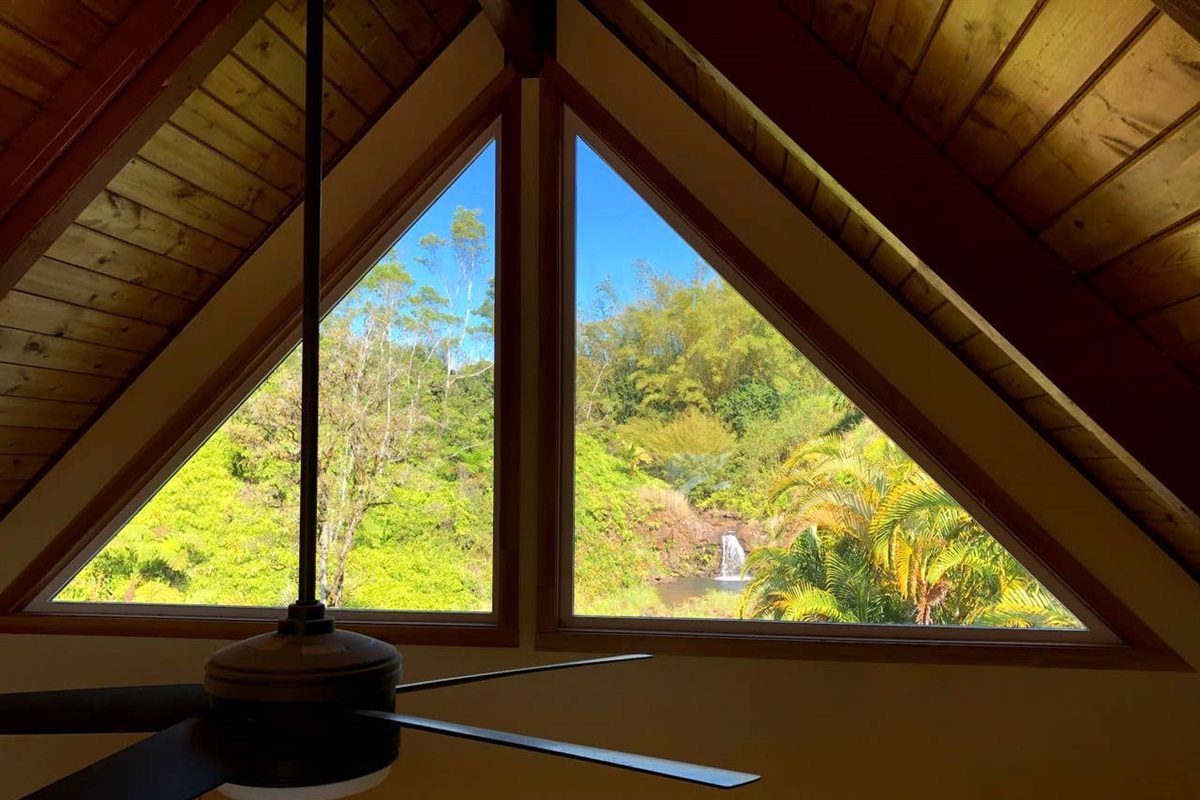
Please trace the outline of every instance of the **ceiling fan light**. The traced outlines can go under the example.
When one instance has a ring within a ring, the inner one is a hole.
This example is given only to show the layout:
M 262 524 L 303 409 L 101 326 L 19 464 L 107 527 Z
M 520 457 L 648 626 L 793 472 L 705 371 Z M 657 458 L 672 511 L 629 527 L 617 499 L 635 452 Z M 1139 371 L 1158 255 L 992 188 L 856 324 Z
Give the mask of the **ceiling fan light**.
M 226 784 L 218 787 L 218 791 L 231 800 L 338 800 L 366 791 L 379 785 L 385 780 L 391 770 L 389 765 L 380 770 L 348 780 L 318 785 L 291 787 L 267 787 Z

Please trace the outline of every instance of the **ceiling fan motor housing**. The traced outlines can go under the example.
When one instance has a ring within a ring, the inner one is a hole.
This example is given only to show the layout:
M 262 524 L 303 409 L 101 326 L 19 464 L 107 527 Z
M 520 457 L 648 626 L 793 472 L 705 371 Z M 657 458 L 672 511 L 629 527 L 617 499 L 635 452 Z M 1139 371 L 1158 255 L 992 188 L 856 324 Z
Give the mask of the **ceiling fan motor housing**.
M 399 749 L 399 727 L 346 713 L 357 710 L 395 711 L 395 688 L 401 677 L 401 657 L 394 647 L 368 636 L 336 629 L 322 608 L 297 609 L 294 605 L 276 632 L 249 638 L 215 652 L 206 666 L 204 686 L 212 702 L 214 714 L 225 723 L 234 740 L 229 743 L 250 757 L 252 768 L 235 782 L 242 785 L 272 787 L 304 786 L 348 780 L 383 769 L 396 759 Z

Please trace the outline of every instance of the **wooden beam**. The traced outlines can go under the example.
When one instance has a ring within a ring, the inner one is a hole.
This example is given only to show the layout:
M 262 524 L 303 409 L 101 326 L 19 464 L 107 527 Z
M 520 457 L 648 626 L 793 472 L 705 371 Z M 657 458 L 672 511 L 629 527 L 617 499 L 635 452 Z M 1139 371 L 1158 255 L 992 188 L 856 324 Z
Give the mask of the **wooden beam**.
M 1064 261 L 1052 254 L 777 4 L 678 0 L 644 0 L 651 20 L 734 88 L 866 208 L 923 262 L 919 267 L 995 333 L 1021 361 L 1043 375 L 1051 388 L 1065 396 L 1179 504 L 1200 510 L 1200 481 L 1196 480 L 1194 454 L 1200 446 L 1200 388 L 1081 281 Z
M 34 262 L 164 122 L 270 4 L 270 0 L 173 0 L 139 4 L 99 47 L 71 83 L 64 87 L 0 158 L 0 292 L 7 292 Z
M 506 58 L 523 78 L 541 75 L 544 53 L 553 53 L 556 1 L 552 0 L 480 0 L 480 5 L 505 49 Z
M 1200 0 L 1154 0 L 1154 2 L 1163 12 L 1169 16 L 1194 38 L 1200 41 Z

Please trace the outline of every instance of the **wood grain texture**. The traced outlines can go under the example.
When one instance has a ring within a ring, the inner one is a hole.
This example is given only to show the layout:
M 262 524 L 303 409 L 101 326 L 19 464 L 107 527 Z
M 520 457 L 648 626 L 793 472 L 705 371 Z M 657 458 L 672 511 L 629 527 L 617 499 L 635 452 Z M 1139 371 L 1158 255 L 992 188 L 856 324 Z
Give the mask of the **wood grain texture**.
M 20 200 L 0 222 L 0 290 L 10 288 L 113 176 L 196 85 L 256 15 L 264 9 L 269 0 L 179 0 L 172 4 L 140 4 L 120 25 L 119 34 L 106 39 L 76 80 L 55 95 L 54 103 L 78 114 L 78 125 L 57 124 L 45 150 L 27 174 L 18 170 Z M 51 120 L 49 107 L 23 135 L 31 136 L 44 120 Z M 71 101 L 74 96 L 87 96 L 86 108 L 76 108 Z
M 1017 408 L 1043 432 L 1074 426 L 1078 424 L 1075 418 L 1057 401 L 1048 395 L 1040 395 L 1018 403 Z
M 0 300 L 0 325 L 24 330 L 63 339 L 115 347 L 143 354 L 152 351 L 165 339 L 169 332 L 166 328 L 138 320 L 21 292 L 13 289 Z
M 38 113 L 40 107 L 32 101 L 4 86 L 0 85 L 0 108 L 3 112 L 0 116 L 0 145 L 7 143 Z
M 868 265 L 871 271 L 889 288 L 897 288 L 913 271 L 913 266 L 907 259 L 887 242 L 883 241 L 872 256 Z
M 235 206 L 136 156 L 108 184 L 109 191 L 185 225 L 194 228 L 239 248 L 247 248 L 267 229 L 265 223 Z
M 75 403 L 7 396 L 0 396 L 0 425 L 36 428 L 78 428 L 88 421 L 97 410 L 97 406 L 83 403 Z
M 52 97 L 54 92 L 76 73 L 76 69 L 66 60 L 4 25 L 0 25 L 0 84 L 40 106 L 46 104 Z
M 374 7 L 385 20 L 410 54 L 420 63 L 427 63 L 432 59 L 443 40 L 443 36 L 433 18 L 421 3 L 408 0 L 371 0 Z
M 847 251 L 861 263 L 865 264 L 880 244 L 881 238 L 870 223 L 852 209 L 851 209 L 841 229 L 840 240 Z
M 961 342 L 979 331 L 978 327 L 961 311 L 953 303 L 947 302 L 935 309 L 926 319 L 927 325 L 945 342 L 953 345 Z
M 819 184 L 817 176 L 809 170 L 802 160 L 788 152 L 784 172 L 784 185 L 803 208 L 807 208 L 811 205 Z
M 996 197 L 1026 224 L 1038 230 L 1111 171 L 1121 165 L 1200 102 L 1200 43 L 1164 15 L 1153 22 L 1095 84 L 1025 154 L 996 187 Z
M 1084 459 L 1079 459 L 1075 462 L 1098 485 L 1106 489 L 1116 489 L 1148 491 L 1144 482 L 1118 458 L 1108 456 L 1100 458 Z
M 304 143 L 302 113 L 299 107 L 234 57 L 222 60 L 204 80 L 202 87 L 210 95 L 243 119 L 297 156 L 302 156 Z M 323 157 L 327 163 L 340 149 L 340 143 L 325 129 L 323 135 Z
M 260 19 L 235 46 L 233 50 L 244 64 L 281 92 L 298 110 L 304 106 L 304 58 L 272 27 Z M 352 140 L 365 123 L 365 117 L 339 90 L 326 79 L 322 108 L 325 129 L 341 142 Z
M 766 126 L 761 125 L 756 128 L 754 156 L 763 171 L 776 182 L 783 182 L 787 156 L 787 152 L 776 136 L 771 134 Z
M 949 0 L 876 0 L 857 67 L 859 74 L 891 104 L 896 105 L 902 100 L 911 83 L 938 21 Z
M 379 112 L 390 97 L 391 90 L 389 86 L 337 28 L 327 18 L 324 23 L 324 71 L 327 78 L 366 115 L 373 115 Z M 267 10 L 265 18 L 303 57 L 306 53 L 306 30 L 307 8 L 303 3 L 295 11 L 289 12 L 276 3 Z
M 1110 456 L 1112 452 L 1098 438 L 1084 427 L 1076 425 L 1057 429 L 1049 433 L 1049 438 L 1058 443 L 1070 454 L 1076 458 L 1088 458 L 1095 459 Z
M 14 290 L 139 320 L 166 327 L 176 327 L 188 318 L 195 305 L 184 299 L 111 277 L 104 274 L 47 258 L 37 261 L 15 286 Z
M 980 332 L 960 342 L 956 349 L 969 364 L 979 371 L 986 373 L 1012 363 L 1012 359 L 984 333 Z
M 13 454 L 49 455 L 57 452 L 72 439 L 74 431 L 67 429 L 53 429 L 0 426 L 0 453 Z
M 1 455 L 0 460 L 0 480 L 29 480 L 39 473 L 49 461 L 49 456 L 15 455 Z
M 1003 397 L 1010 401 L 1019 401 L 1039 396 L 1045 391 L 1032 376 L 1019 365 L 1015 363 L 1011 363 L 987 373 L 986 380 L 999 390 Z
M 20 365 L 25 365 L 119 378 L 126 378 L 142 365 L 144 358 L 142 354 L 120 349 L 59 338 L 0 326 L 0 361 Z
M 734 102 L 726 102 L 726 123 L 725 128 L 728 135 L 738 148 L 745 154 L 752 154 L 757 136 L 757 121 L 742 104 Z
M 1026 145 L 1037 142 L 1039 134 L 1048 127 L 1052 130 L 1076 105 L 1075 97 L 1086 97 L 1087 93 L 1106 76 L 1115 70 L 1129 50 L 1127 46 L 1130 42 L 1139 43 L 1152 28 L 1156 13 L 1144 1 L 1123 5 L 1117 4 L 1091 10 L 1079 2 L 1051 0 L 1044 8 L 1038 4 L 1038 16 L 1028 16 L 1021 24 L 1009 47 L 989 70 L 989 76 L 996 77 L 996 84 L 1032 84 L 1033 101 L 1025 116 L 1038 115 L 1032 123 L 1024 118 L 1016 127 L 1023 125 L 1026 132 L 1018 145 L 1014 145 L 1015 155 L 1001 155 L 996 174 L 1001 174 Z M 1067 411 L 1047 398 L 1044 404 L 1038 400 L 1046 390 L 1031 377 L 1034 373 L 1023 359 L 1019 365 L 1013 361 L 1015 354 L 1008 354 L 992 345 L 982 336 L 972 334 L 976 327 L 971 319 L 948 320 L 951 326 L 958 320 L 962 325 L 956 333 L 965 351 L 964 359 L 978 369 L 990 369 L 991 383 L 1012 401 L 1021 402 L 1029 401 L 1034 414 L 1040 413 L 1054 427 L 1069 427 L 1078 424 Z M 761 97 L 748 90 L 748 86 L 757 86 L 756 80 L 744 66 L 751 61 L 762 62 L 757 53 L 793 49 L 798 45 L 794 41 L 786 47 L 780 42 L 771 46 L 762 40 L 754 53 L 747 51 L 739 55 L 730 54 L 730 60 L 718 61 L 702 42 L 709 40 L 702 36 L 699 41 L 691 32 L 698 28 L 689 21 L 684 23 L 689 32 L 683 36 L 707 58 L 713 60 L 726 79 L 730 80 L 749 95 L 752 102 L 765 113 L 813 157 L 831 172 L 839 182 L 845 183 L 837 169 L 833 168 L 833 161 L 828 161 L 810 143 L 813 138 L 807 132 L 828 124 L 828 118 L 819 121 L 812 119 L 809 126 L 798 125 L 794 131 L 781 121 L 789 114 L 780 115 L 781 104 L 768 107 Z M 906 293 L 911 294 L 919 284 L 907 276 L 911 270 L 895 254 L 881 248 L 873 258 L 888 266 L 888 257 L 892 258 L 892 277 L 880 279 L 890 287 L 898 283 L 902 284 L 901 298 Z M 815 91 L 801 99 L 803 92 L 793 90 L 790 102 L 792 109 L 805 106 L 832 109 L 846 106 L 845 91 L 835 98 L 835 91 Z M 894 155 L 892 160 L 876 163 L 874 169 L 858 171 L 864 180 L 859 182 L 859 187 L 851 190 L 860 201 L 867 199 L 856 192 L 870 181 L 881 180 L 877 176 L 894 174 L 897 164 L 905 161 L 905 157 Z M 1190 356 L 1190 350 L 1184 349 L 1183 344 L 1190 335 L 1186 321 L 1157 319 L 1156 323 L 1171 337 L 1175 350 Z M 845 128 L 841 128 L 841 136 L 861 139 L 858 148 L 853 148 L 858 158 L 880 146 L 890 146 L 890 138 L 879 134 L 871 145 L 868 136 L 859 137 Z M 770 73 L 778 83 L 792 89 L 804 83 L 802 78 L 797 84 L 796 74 L 781 70 L 777 61 L 773 67 L 760 66 L 760 75 Z M 922 175 L 913 174 L 904 191 L 898 186 L 893 197 L 911 197 L 912 193 L 923 194 L 931 173 L 927 169 Z M 858 130 L 877 132 L 877 115 L 872 115 L 869 123 L 864 115 L 856 119 Z M 1060 302 L 1046 304 L 1045 312 L 1031 312 L 1033 318 L 1057 318 L 1061 311 L 1050 312 L 1050 308 L 1061 308 Z M 815 58 L 808 62 L 808 73 L 829 77 L 830 67 L 817 68 Z M 877 205 L 879 192 L 875 192 L 875 199 L 867 202 L 866 206 L 887 222 L 886 216 L 875 210 L 889 204 Z M 1178 377 L 1167 378 L 1171 368 L 1165 363 L 1157 368 L 1164 379 L 1173 384 L 1178 383 Z M 1102 25 L 1103 17 L 1123 14 L 1120 25 Z M 650 6 L 661 15 L 663 6 L 677 7 L 676 3 L 651 1 Z M 906 305 L 912 307 L 924 299 L 919 292 L 906 298 Z M 1156 363 L 1164 362 L 1162 349 L 1145 355 Z M 987 158 L 996 158 L 999 148 L 983 148 L 979 150 Z M 1087 337 L 1094 341 L 1112 342 L 1109 333 L 1097 333 L 1097 337 Z M 719 25 L 731 37 L 736 36 L 727 18 Z M 1127 324 L 1114 319 L 1105 322 L 1105 329 L 1115 330 L 1117 325 Z M 997 273 L 1008 273 L 1012 260 L 1002 266 L 997 258 Z M 1091 11 L 1096 11 L 1091 22 L 1097 25 L 1093 30 L 1083 16 Z M 780 25 L 772 22 L 756 32 L 761 36 L 765 28 L 779 29 Z M 1041 16 L 1049 7 L 1057 7 L 1058 13 Z M 1093 42 L 1098 36 L 1106 39 L 1099 48 Z M 913 247 L 916 241 L 905 235 L 904 242 Z M 975 305 L 980 301 L 979 297 L 968 297 L 967 301 Z M 1025 102 L 1027 97 L 1013 97 L 1013 102 Z M 826 152 L 837 147 L 833 142 L 821 142 L 830 145 Z M 1188 219 L 1189 210 L 1184 206 L 1183 219 Z M 679 28 L 673 31 L 664 28 L 670 35 L 678 34 Z M 1138 347 L 1149 351 L 1144 340 Z M 1165 492 L 1181 491 L 1177 482 L 1175 488 Z M 984 89 L 992 79 L 985 76 Z M 965 135 L 954 148 L 960 149 Z M 1177 402 L 1180 393 L 1171 392 Z M 1151 194 L 1149 185 L 1142 194 Z M 668 19 L 668 25 L 676 25 L 673 19 Z M 1135 341 L 1124 333 L 1130 344 Z M 1185 312 L 1173 312 L 1185 318 Z M 1126 249 L 1135 246 L 1136 242 L 1132 241 Z M 1071 18 L 1068 24 L 1062 24 L 1067 17 Z M 1081 296 L 1080 291 L 1074 290 L 1072 294 Z M 1064 271 L 1059 274 L 1065 277 L 1070 272 Z M 932 323 L 928 325 L 942 335 Z M 755 12 L 750 12 L 747 16 L 755 16 Z M 1067 46 L 1071 42 L 1077 49 Z M 977 104 L 981 108 L 986 100 Z M 1038 29 L 1039 19 L 1043 27 Z M 743 63 L 735 65 L 739 58 Z M 864 45 L 864 60 L 867 49 Z M 894 234 L 900 232 L 893 227 Z M 1181 293 L 1186 293 L 1187 289 L 1181 289 Z M 741 37 L 749 31 L 742 31 Z M 948 216 L 955 216 L 951 210 Z M 1019 93 L 1010 89 L 1014 95 Z M 1064 270 L 1062 265 L 1056 269 Z M 923 258 L 932 258 L 923 254 Z
M 982 185 L 991 186 L 1080 88 L 1124 42 L 1157 14 L 1149 0 L 1048 0 L 977 101 L 948 145 L 947 153 Z
M 945 302 L 945 298 L 921 275 L 914 271 L 904 281 L 898 288 L 899 295 L 906 305 L 920 316 L 925 316 L 933 311 Z
M 107 275 L 120 280 L 193 301 L 204 299 L 217 282 L 213 272 L 186 264 L 89 228 L 74 224 L 47 251 L 48 257 Z
M 1137 318 L 1200 294 L 1200 217 L 1146 243 L 1135 250 L 1111 262 L 1088 276 L 1090 284 L 1128 317 Z
M 1155 0 L 1156 4 L 1176 21 L 1195 38 L 1200 40 L 1200 5 L 1193 0 Z
M 417 61 L 409 52 L 380 13 L 369 3 L 346 0 L 327 0 L 325 4 L 327 17 L 340 29 L 378 73 L 394 88 L 399 88 L 407 83 L 418 67 Z
M 702 114 L 719 130 L 724 129 L 726 122 L 726 106 L 728 101 L 726 92 L 713 75 L 704 70 L 697 70 L 697 100 Z
M 302 160 L 202 90 L 198 90 L 190 95 L 171 117 L 171 123 L 289 195 L 298 196 L 302 186 L 303 168 Z
M 1181 126 L 1070 208 L 1042 234 L 1042 240 L 1079 271 L 1087 271 L 1135 247 L 1143 241 L 1200 209 L 1200 111 L 1196 111 Z
M 0 363 L 0 395 L 9 396 L 97 404 L 104 402 L 120 385 L 119 381 L 109 378 L 28 366 Z
M 23 34 L 57 55 L 78 65 L 83 63 L 109 33 L 110 27 L 98 17 L 82 12 L 74 0 L 41 0 L 35 3 L 28 0 L 11 0 L 0 4 L 0 22 Z
M 159 129 L 139 151 L 138 157 L 229 203 L 267 223 L 273 222 L 291 205 L 292 198 L 249 170 L 169 123 Z
M 950 4 L 918 69 L 902 107 L 904 115 L 938 144 L 944 143 L 955 130 L 977 94 L 1035 6 L 1035 0 L 957 0 Z
M 1178 362 L 1182 363 L 1200 360 L 1200 297 L 1193 297 L 1157 312 L 1140 320 L 1138 326 L 1157 342 Z
M 468 0 L 420 0 L 443 34 L 452 34 L 461 28 L 474 12 L 473 4 Z
M 839 194 L 826 183 L 822 182 L 817 188 L 811 207 L 812 217 L 824 230 L 836 239 L 846 221 L 849 211 L 849 207 Z
M 811 23 L 812 30 L 841 60 L 850 65 L 855 64 L 867 30 L 867 26 L 875 0 L 816 0 Z

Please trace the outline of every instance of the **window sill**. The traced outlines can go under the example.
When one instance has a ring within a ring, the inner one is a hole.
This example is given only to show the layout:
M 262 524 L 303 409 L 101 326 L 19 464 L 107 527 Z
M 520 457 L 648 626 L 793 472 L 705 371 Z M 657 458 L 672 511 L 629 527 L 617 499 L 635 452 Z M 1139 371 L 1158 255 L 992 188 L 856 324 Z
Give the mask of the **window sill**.
M 675 655 L 896 663 L 991 665 L 1154 671 L 1193 672 L 1193 668 L 1175 653 L 1108 643 L 953 641 L 907 638 L 864 638 L 805 636 L 754 633 L 704 632 L 693 630 L 636 630 L 617 627 L 626 620 L 613 619 L 611 628 L 562 628 L 538 632 L 535 641 L 536 650 L 615 653 L 624 652 L 644 652 L 659 655 Z
M 135 616 L 124 613 L 38 613 L 22 612 L 0 616 L 0 634 L 115 636 L 141 636 L 167 638 L 241 639 L 272 631 L 275 609 L 267 609 L 272 615 L 220 616 L 175 615 Z M 515 647 L 518 643 L 518 630 L 482 620 L 487 618 L 483 615 L 461 615 L 467 619 L 461 622 L 442 621 L 424 622 L 407 619 L 387 619 L 387 612 L 374 612 L 369 615 L 355 614 L 353 618 L 339 617 L 339 627 L 395 644 L 482 647 Z

